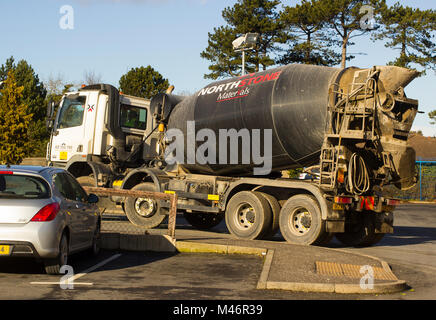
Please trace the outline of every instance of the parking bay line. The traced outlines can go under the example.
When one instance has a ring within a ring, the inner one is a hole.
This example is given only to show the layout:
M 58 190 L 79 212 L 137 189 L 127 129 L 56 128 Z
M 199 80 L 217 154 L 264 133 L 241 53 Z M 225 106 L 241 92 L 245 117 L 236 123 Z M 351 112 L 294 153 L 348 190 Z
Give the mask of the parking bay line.
M 39 285 L 51 285 L 53 284 L 58 285 L 65 284 L 74 283 L 74 285 L 93 285 L 93 283 L 77 283 L 74 281 L 99 268 L 108 263 L 120 257 L 123 254 L 116 254 L 89 268 L 82 272 L 70 277 L 64 281 L 60 282 L 30 282 L 30 284 Z

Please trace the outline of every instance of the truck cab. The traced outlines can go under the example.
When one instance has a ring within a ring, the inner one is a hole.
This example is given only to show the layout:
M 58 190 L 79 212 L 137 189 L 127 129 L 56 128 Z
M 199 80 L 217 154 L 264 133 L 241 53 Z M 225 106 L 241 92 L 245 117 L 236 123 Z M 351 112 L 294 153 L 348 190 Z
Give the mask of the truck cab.
M 105 84 L 84 86 L 76 92 L 66 93 L 62 98 L 56 115 L 54 115 L 54 105 L 48 108 L 49 125 L 52 129 L 51 139 L 47 147 L 47 161 L 52 165 L 65 168 L 77 177 L 86 176 L 111 175 L 107 172 L 122 168 L 137 167 L 144 162 L 152 159 L 156 156 L 157 134 L 152 135 L 155 122 L 150 111 L 150 100 L 121 94 L 115 87 Z M 96 185 L 102 186 L 108 182 L 108 178 L 102 177 L 101 181 L 96 181 Z

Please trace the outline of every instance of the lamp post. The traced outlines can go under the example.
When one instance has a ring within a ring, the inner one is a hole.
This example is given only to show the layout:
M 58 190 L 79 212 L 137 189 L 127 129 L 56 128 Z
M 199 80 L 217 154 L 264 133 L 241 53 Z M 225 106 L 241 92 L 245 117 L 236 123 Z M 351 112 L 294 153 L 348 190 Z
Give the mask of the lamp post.
M 242 52 L 242 75 L 245 75 L 245 51 L 254 49 L 256 45 L 259 34 L 257 33 L 246 33 L 246 34 L 236 39 L 232 42 L 233 48 L 236 52 Z

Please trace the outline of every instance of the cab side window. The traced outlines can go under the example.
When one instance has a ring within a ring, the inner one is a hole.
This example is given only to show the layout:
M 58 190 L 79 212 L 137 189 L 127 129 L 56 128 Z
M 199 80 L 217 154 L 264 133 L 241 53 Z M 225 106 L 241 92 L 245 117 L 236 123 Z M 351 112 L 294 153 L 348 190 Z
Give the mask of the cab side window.
M 121 104 L 120 115 L 120 122 L 122 127 L 141 130 L 146 130 L 147 113 L 147 109 L 142 108 L 124 104 Z

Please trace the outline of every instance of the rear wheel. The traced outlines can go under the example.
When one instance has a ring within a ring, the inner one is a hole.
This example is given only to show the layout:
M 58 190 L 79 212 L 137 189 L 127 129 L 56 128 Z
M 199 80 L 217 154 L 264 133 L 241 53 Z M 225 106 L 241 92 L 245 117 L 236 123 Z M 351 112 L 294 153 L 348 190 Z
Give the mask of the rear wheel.
M 207 230 L 212 228 L 218 225 L 224 218 L 224 213 L 217 213 L 219 214 L 211 213 L 200 213 L 184 212 L 184 218 L 194 227 L 200 230 Z
M 334 236 L 343 244 L 347 246 L 351 246 L 362 247 L 369 246 L 373 245 L 377 243 L 384 237 L 384 233 L 375 233 L 375 216 L 370 214 L 359 213 L 355 213 L 356 216 L 354 218 L 353 223 L 349 223 L 345 225 L 345 233 L 338 233 Z
M 92 243 L 91 248 L 90 246 L 89 253 L 93 256 L 99 255 L 101 247 L 100 246 L 100 242 L 101 232 L 100 234 L 101 226 L 100 221 L 99 221 L 94 232 Z
M 259 192 L 247 191 L 241 191 L 233 196 L 228 203 L 225 215 L 226 223 L 228 229 L 231 234 L 242 239 L 261 239 L 268 231 L 270 227 L 272 219 L 271 209 L 267 201 Z
M 269 194 L 261 192 L 259 192 L 267 201 L 270 207 L 272 215 L 272 220 L 270 225 L 263 238 L 266 239 L 271 238 L 278 232 L 279 228 L 279 220 L 280 212 L 281 208 L 279 203 L 275 197 Z
M 296 195 L 288 199 L 281 209 L 279 223 L 281 232 L 286 241 L 297 244 L 314 245 L 326 245 L 331 239 L 333 234 L 326 232 L 325 223 L 322 219 L 321 211 L 318 204 L 317 200 L 312 196 L 304 194 Z
M 68 246 L 68 239 L 66 234 L 64 233 L 61 238 L 59 245 L 59 253 L 57 257 L 53 259 L 48 259 L 44 261 L 46 273 L 52 275 L 56 275 L 60 274 L 60 270 L 62 266 L 67 264 L 68 260 L 69 249 Z
M 160 206 L 157 200 L 150 198 L 143 197 L 145 198 L 126 197 L 124 205 L 124 209 L 127 217 L 132 224 L 149 229 L 154 228 L 160 225 L 165 219 L 168 213 L 168 209 L 160 207 Z M 141 183 L 132 188 L 131 190 L 140 191 L 147 191 L 154 192 L 156 191 L 155 187 L 153 183 Z

